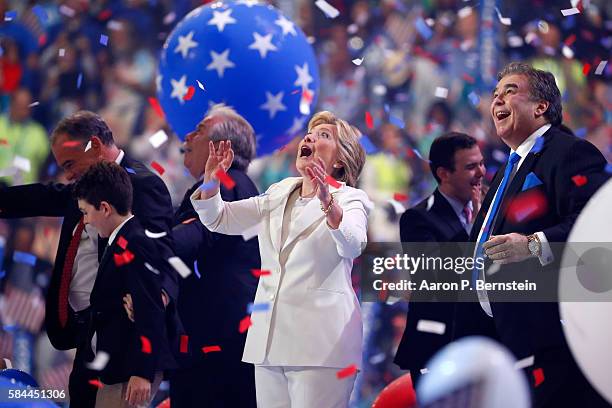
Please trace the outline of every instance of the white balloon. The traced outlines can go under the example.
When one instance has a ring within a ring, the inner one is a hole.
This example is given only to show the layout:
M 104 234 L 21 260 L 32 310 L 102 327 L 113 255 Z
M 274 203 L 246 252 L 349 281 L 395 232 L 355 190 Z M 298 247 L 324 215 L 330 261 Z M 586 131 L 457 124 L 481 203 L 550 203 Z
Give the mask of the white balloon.
M 587 204 L 576 221 L 568 239 L 572 244 L 565 249 L 559 279 L 560 313 L 566 338 L 576 361 L 585 376 L 591 384 L 608 402 L 612 403 L 612 381 L 610 375 L 612 364 L 612 353 L 610 349 L 612 342 L 612 206 L 612 179 L 600 188 Z M 576 258 L 587 259 L 586 266 L 576 266 Z M 595 262 L 594 266 L 588 262 Z
M 530 392 L 526 377 L 522 370 L 515 369 L 515 359 L 505 347 L 489 338 L 475 336 L 461 339 L 449 344 L 437 353 L 427 364 L 427 373 L 422 375 L 418 383 L 417 396 L 420 406 L 425 406 L 441 400 L 445 401 L 444 407 L 499 408 L 526 408 L 530 406 Z

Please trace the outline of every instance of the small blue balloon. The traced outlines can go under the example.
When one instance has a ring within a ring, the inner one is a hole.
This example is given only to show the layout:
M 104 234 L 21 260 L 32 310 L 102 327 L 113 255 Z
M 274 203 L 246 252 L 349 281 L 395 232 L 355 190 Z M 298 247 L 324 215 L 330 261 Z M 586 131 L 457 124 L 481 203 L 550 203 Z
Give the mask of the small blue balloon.
M 195 128 L 211 105 L 221 102 L 231 106 L 251 123 L 256 133 L 258 156 L 266 155 L 283 146 L 304 129 L 312 107 L 316 105 L 319 86 L 319 76 L 317 62 L 313 49 L 298 26 L 285 17 L 274 7 L 249 0 L 232 2 L 217 2 L 194 9 L 178 24 L 165 43 L 161 55 L 157 83 L 158 99 L 172 128 L 182 140 Z

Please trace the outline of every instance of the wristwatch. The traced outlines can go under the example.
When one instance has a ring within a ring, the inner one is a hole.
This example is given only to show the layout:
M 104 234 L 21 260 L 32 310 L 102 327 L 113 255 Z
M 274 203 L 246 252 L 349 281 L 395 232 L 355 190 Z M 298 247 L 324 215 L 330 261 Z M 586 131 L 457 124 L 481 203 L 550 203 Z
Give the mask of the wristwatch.
M 539 238 L 536 234 L 532 234 L 527 236 L 528 242 L 528 248 L 532 256 L 536 257 L 540 257 L 542 253 L 542 247 L 541 242 Z

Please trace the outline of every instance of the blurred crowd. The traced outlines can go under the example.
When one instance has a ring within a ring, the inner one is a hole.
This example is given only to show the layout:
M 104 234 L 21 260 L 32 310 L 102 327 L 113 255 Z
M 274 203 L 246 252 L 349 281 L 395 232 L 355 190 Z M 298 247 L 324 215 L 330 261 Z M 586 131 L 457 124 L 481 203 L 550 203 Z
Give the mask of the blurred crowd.
M 360 184 L 376 204 L 370 220 L 369 235 L 370 241 L 399 241 L 398 219 L 403 210 L 433 191 L 435 184 L 427 162 L 429 147 L 435 138 L 448 130 L 462 131 L 477 138 L 485 155 L 488 179 L 506 159 L 507 151 L 495 136 L 489 110 L 492 92 L 478 78 L 481 34 L 480 3 L 470 0 L 328 0 L 341 14 L 331 20 L 310 0 L 270 1 L 300 26 L 314 47 L 320 66 L 321 86 L 315 111 L 327 109 L 360 128 L 368 156 Z M 186 13 L 204 2 L 192 0 L 66 0 L 18 1 L 0 0 L 0 182 L 12 185 L 41 181 L 63 181 L 50 152 L 48 134 L 61 118 L 83 108 L 99 113 L 112 129 L 117 144 L 142 162 L 158 161 L 165 170 L 163 176 L 176 206 L 194 179 L 183 169 L 179 138 L 172 137 L 158 149 L 149 144 L 149 136 L 162 129 L 171 136 L 171 130 L 150 105 L 147 98 L 155 96 L 158 55 L 167 36 Z M 593 142 L 611 162 L 612 156 L 612 67 L 607 63 L 612 47 L 612 2 L 604 0 L 578 1 L 579 14 L 564 16 L 560 10 L 571 7 L 567 1 L 522 1 L 497 1 L 496 64 L 500 69 L 507 61 L 520 60 L 554 73 L 563 96 L 564 124 L 578 136 Z M 58 238 L 60 221 L 54 218 L 0 222 L 0 258 L 3 254 L 0 306 L 0 356 L 14 360 L 46 386 L 65 389 L 72 355 L 53 350 L 42 331 L 43 301 Z M 368 406 L 380 390 L 400 374 L 391 361 L 405 325 L 405 304 L 363 304 L 368 344 L 363 372 L 358 380 L 354 406 Z M 271 155 L 254 161 L 249 171 L 261 192 L 278 180 L 297 173 L 294 167 L 297 141 Z M 37 258 L 31 264 L 12 262 L 15 251 L 32 254 Z M 17 349 L 15 338 L 23 339 L 30 351 Z

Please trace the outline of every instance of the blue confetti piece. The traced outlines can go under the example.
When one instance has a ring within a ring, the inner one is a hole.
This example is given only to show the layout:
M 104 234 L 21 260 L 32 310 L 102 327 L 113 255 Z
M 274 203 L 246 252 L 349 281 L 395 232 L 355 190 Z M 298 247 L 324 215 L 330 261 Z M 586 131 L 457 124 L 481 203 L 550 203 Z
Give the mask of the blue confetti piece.
M 126 167 L 125 166 L 125 170 L 129 173 L 133 174 L 137 174 L 136 173 L 132 168 Z
M 37 5 L 32 8 L 32 10 L 34 13 L 38 18 L 41 24 L 46 24 L 48 18 L 47 13 L 45 9 L 39 5 Z
M 203 191 L 207 191 L 212 189 L 216 187 L 217 182 L 213 180 L 209 182 L 203 184 L 198 188 Z
M 79 73 L 77 80 L 77 89 L 80 89 L 82 83 L 83 75 L 82 73 Z
M 605 171 L 610 174 L 612 174 L 612 163 L 608 163 L 607 165 L 606 163 Z
M 196 259 L 194 262 L 194 272 L 198 278 L 199 280 L 201 277 L 201 276 L 199 272 L 198 266 L 198 262 Z
M 422 156 L 418 150 L 419 149 L 411 149 L 413 152 L 419 159 L 424 160 Z
M 249 303 L 247 306 L 247 313 L 250 314 L 254 312 L 266 311 L 269 310 L 270 305 L 268 304 L 270 303 Z
M 390 111 L 390 109 L 389 105 L 385 103 L 384 106 L 384 110 L 388 115 Z
M 100 44 L 107 46 L 108 42 L 108 36 L 101 34 L 100 37 Z
M 56 163 L 54 162 L 52 162 L 49 166 L 47 172 L 48 175 L 51 176 L 55 176 L 58 170 L 58 167 Z
M 378 149 L 365 134 L 362 134 L 362 135 L 359 140 L 367 155 L 368 154 L 374 154 L 378 152 Z
M 37 257 L 32 254 L 18 251 L 15 251 L 13 256 L 13 260 L 15 263 L 19 263 L 28 264 L 32 266 L 36 265 L 36 261 Z
M 402 129 L 405 127 L 405 122 L 397 116 L 391 115 L 389 118 L 390 123 Z
M 17 12 L 13 10 L 12 10 L 5 12 L 4 19 L 4 21 L 11 21 L 17 17 Z
M 19 326 L 12 324 L 9 325 L 3 325 L 3 330 L 7 332 L 12 332 L 17 330 Z
M 585 127 L 583 127 L 578 129 L 574 132 L 577 137 L 582 138 L 586 137 L 587 133 L 587 128 Z
M 468 94 L 468 98 L 473 105 L 476 106 L 480 103 L 480 96 L 473 91 Z
M 431 29 L 422 18 L 419 18 L 415 23 L 416 28 L 419 33 L 425 40 L 429 40 L 432 37 L 433 33 Z

